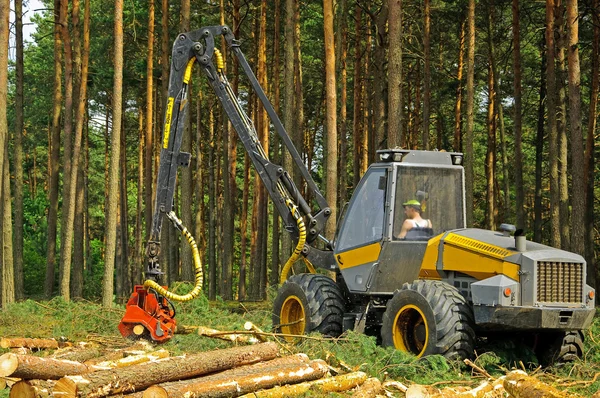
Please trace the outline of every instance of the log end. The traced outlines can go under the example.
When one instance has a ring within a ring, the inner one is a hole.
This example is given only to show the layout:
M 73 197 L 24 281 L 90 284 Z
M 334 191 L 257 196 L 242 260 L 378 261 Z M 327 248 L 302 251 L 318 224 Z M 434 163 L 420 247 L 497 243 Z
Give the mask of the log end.
M 10 376 L 17 370 L 19 362 L 17 355 L 12 353 L 8 353 L 0 356 L 0 377 L 6 377 Z
M 21 380 L 13 385 L 10 391 L 9 398 L 36 398 L 36 393 L 34 387 L 30 385 L 27 381 Z
M 145 390 L 142 396 L 142 398 L 168 398 L 168 394 L 166 390 L 162 387 L 155 385 L 154 385 Z
M 62 397 L 77 398 L 77 385 L 71 378 L 67 377 L 63 377 L 57 381 L 54 387 L 53 392 L 53 396 L 58 397 Z

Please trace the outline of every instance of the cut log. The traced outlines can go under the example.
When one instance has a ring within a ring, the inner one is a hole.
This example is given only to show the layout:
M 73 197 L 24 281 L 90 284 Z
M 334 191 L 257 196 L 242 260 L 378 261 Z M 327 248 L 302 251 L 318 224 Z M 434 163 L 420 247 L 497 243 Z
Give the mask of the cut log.
M 235 380 L 256 374 L 262 371 L 263 372 L 268 369 L 273 369 L 292 364 L 298 365 L 309 362 L 308 355 L 301 353 L 262 362 L 254 364 L 242 366 L 207 376 L 179 381 L 163 383 L 158 385 L 168 391 L 175 390 L 186 386 L 191 383 L 212 383 L 225 380 Z M 145 392 L 140 392 L 123 396 L 126 398 L 143 398 Z
M 233 333 L 226 334 L 218 330 L 202 326 L 198 326 L 197 334 L 202 336 L 216 338 L 223 340 L 239 343 L 247 343 L 254 344 L 260 341 L 255 337 L 253 335 L 249 335 Z
M 405 394 L 408 389 L 408 387 L 401 383 L 397 381 L 387 381 L 383 383 L 383 388 L 387 390 L 388 389 L 392 389 L 397 390 Z
M 185 356 L 167 358 L 153 362 L 149 362 L 118 369 L 103 370 L 78 376 L 66 376 L 59 380 L 54 389 L 54 395 L 66 397 L 86 397 L 91 398 L 108 396 L 108 395 L 142 390 L 152 385 L 174 380 L 181 380 L 221 371 L 235 367 L 276 358 L 278 351 L 278 346 L 274 343 L 263 343 L 255 346 L 246 346 L 201 353 Z
M 5 348 L 16 348 L 23 347 L 31 349 L 56 349 L 60 347 L 57 341 L 53 339 L 45 339 L 23 338 L 12 338 L 4 337 L 0 339 L 0 347 Z
M 320 359 L 309 363 L 291 363 L 268 368 L 254 367 L 254 373 L 238 376 L 234 378 L 223 376 L 210 380 L 194 379 L 198 381 L 189 380 L 168 386 L 161 385 L 167 392 L 169 398 L 220 398 L 235 397 L 247 393 L 284 384 L 290 384 L 319 379 L 326 375 L 328 370 L 327 364 Z
M 157 386 L 152 386 L 150 387 L 144 391 L 142 397 L 145 398 L 169 398 L 169 394 L 168 393 L 163 387 Z
M 52 381 L 38 380 L 22 380 L 15 383 L 12 387 L 10 391 L 9 398 L 46 398 L 52 396 L 51 391 L 54 384 Z
M 260 391 L 254 392 L 240 396 L 244 398 L 284 398 L 314 392 L 326 393 L 347 391 L 360 385 L 368 378 L 365 372 L 354 372 L 347 374 L 321 379 L 310 382 L 306 382 L 293 385 L 282 386 Z
M 358 387 L 356 391 L 353 393 L 352 398 L 370 398 L 374 397 L 382 392 L 382 385 L 378 378 L 368 378 L 362 385 Z
M 175 334 L 190 334 L 197 333 L 198 328 L 199 327 L 195 326 L 177 325 L 176 327 Z
M 0 377 L 15 377 L 23 379 L 59 379 L 64 376 L 69 375 L 75 375 L 89 372 L 91 368 L 79 362 L 36 357 L 19 355 L 9 353 L 0 356 Z
M 100 362 L 95 365 L 100 368 L 113 368 L 115 367 L 120 368 L 157 360 L 169 357 L 169 352 L 163 349 L 152 352 L 134 355 L 127 356 L 123 358 L 113 361 Z
M 517 398 L 560 398 L 567 397 L 567 395 L 553 387 L 533 377 L 529 376 L 524 372 L 519 370 L 515 370 L 507 374 L 504 380 L 503 385 L 505 389 L 512 397 Z

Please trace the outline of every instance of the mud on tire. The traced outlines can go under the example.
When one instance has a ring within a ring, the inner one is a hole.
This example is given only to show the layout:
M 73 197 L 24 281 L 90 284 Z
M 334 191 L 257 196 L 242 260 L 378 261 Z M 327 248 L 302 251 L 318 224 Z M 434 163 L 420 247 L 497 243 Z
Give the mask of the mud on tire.
M 401 289 L 396 291 L 392 299 L 388 301 L 386 310 L 383 316 L 381 332 L 383 345 L 410 352 L 420 357 L 428 355 L 438 354 L 450 358 L 458 358 L 462 359 L 472 357 L 474 350 L 475 334 L 473 328 L 474 322 L 472 310 L 467 304 L 465 299 L 456 288 L 444 282 L 428 280 L 417 280 L 411 283 L 405 283 Z
M 317 274 L 301 274 L 291 276 L 280 288 L 273 304 L 273 327 L 276 332 L 296 335 L 305 334 L 315 331 L 331 337 L 338 337 L 342 332 L 345 302 L 344 297 L 340 289 L 332 279 L 326 276 Z

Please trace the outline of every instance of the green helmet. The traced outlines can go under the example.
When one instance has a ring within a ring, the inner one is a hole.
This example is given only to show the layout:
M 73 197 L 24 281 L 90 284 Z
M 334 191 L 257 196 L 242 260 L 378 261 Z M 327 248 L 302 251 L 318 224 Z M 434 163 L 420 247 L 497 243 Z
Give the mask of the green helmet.
M 419 201 L 414 199 L 410 200 L 406 201 L 408 202 L 403 203 L 403 206 L 409 206 L 420 207 L 421 205 Z

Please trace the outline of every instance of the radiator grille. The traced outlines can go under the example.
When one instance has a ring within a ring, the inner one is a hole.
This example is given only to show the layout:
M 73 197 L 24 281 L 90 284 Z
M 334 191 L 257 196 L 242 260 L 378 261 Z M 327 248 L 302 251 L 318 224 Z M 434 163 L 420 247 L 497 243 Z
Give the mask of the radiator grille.
M 583 303 L 583 263 L 561 262 L 546 262 L 542 261 L 537 263 L 537 302 L 565 303 Z

